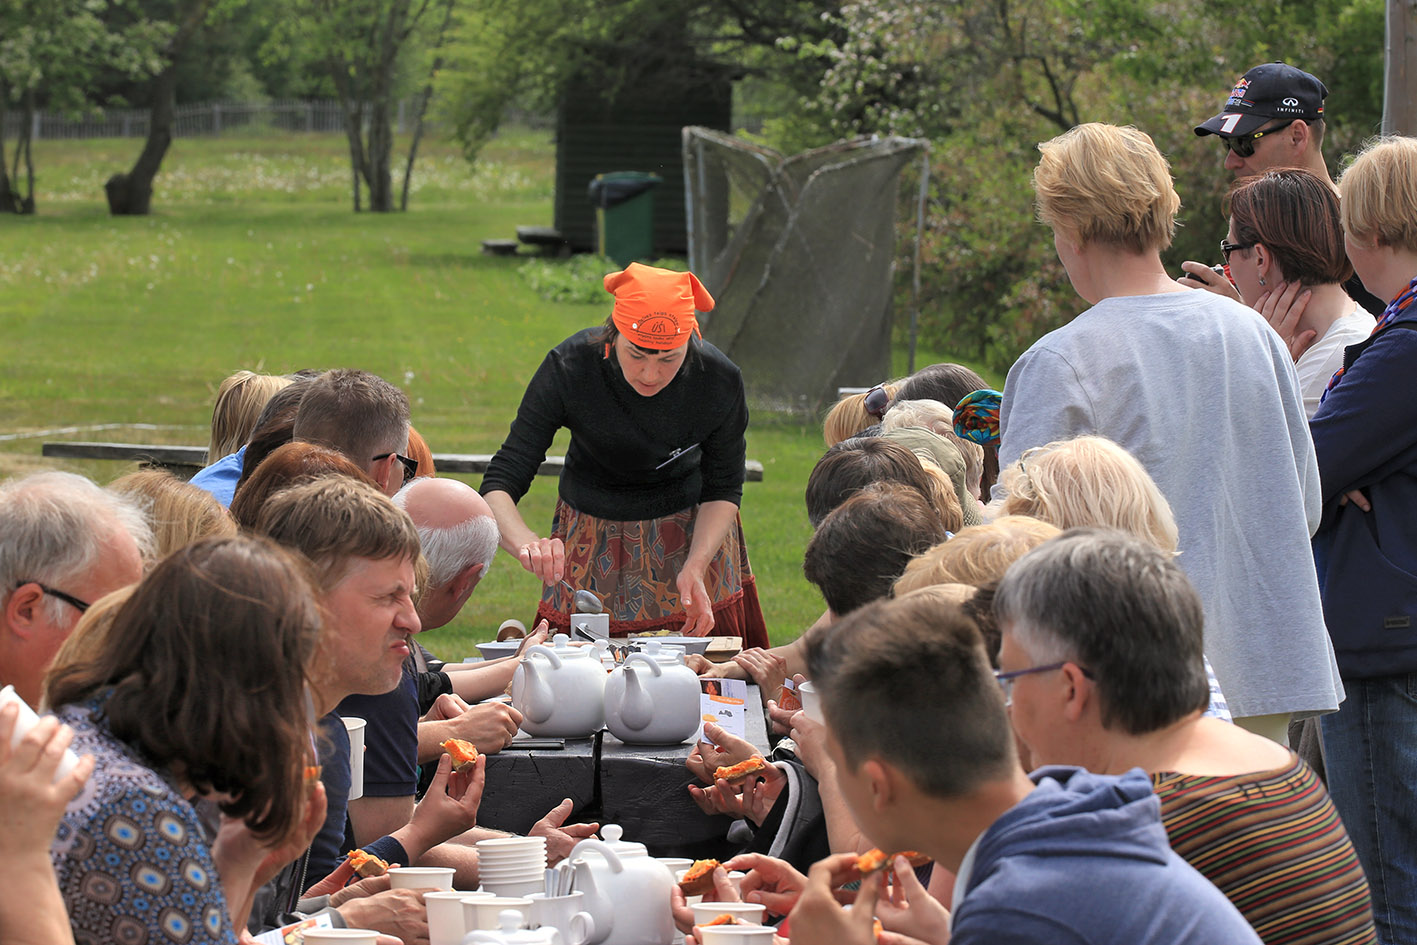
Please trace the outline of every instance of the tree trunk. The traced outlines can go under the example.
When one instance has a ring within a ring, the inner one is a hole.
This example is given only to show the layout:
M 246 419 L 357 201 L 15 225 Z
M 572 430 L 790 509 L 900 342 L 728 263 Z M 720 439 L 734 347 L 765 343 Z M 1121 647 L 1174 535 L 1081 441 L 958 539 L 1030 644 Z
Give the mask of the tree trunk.
M 114 174 L 104 185 L 111 215 L 147 215 L 150 211 L 153 181 L 170 144 L 175 101 L 176 70 L 174 64 L 170 63 L 156 78 L 153 85 L 149 130 L 144 147 L 130 172 Z
M 1410 2 L 1403 0 L 1387 0 L 1384 106 L 1381 130 L 1384 135 L 1411 135 L 1417 132 L 1417 103 L 1413 100 L 1417 90 L 1417 13 Z
M 8 96 L 8 89 L 4 83 L 0 81 L 0 213 L 10 213 L 15 214 L 20 212 L 20 197 L 13 187 L 5 155 L 3 131 L 7 115 L 6 103 Z
M 434 79 L 443 64 L 443 57 L 440 51 L 431 65 L 428 80 L 422 92 L 417 113 L 401 190 L 400 211 L 406 212 L 408 201 L 410 182 L 418 148 L 421 141 L 426 113 L 432 96 Z M 445 0 L 445 14 L 434 44 L 435 49 L 441 50 L 452 18 L 455 0 Z

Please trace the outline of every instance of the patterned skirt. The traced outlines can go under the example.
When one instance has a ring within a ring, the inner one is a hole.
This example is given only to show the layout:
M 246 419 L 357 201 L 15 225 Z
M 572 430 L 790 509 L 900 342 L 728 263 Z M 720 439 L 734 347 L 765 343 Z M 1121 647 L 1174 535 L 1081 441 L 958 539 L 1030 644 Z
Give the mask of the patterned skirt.
M 678 630 L 687 622 L 675 581 L 684 564 L 692 542 L 697 507 L 646 521 L 611 521 L 582 513 L 557 499 L 550 536 L 562 539 L 566 547 L 565 578 L 573 588 L 593 590 L 605 603 L 612 636 L 663 629 Z M 745 647 L 770 645 L 741 529 L 741 518 L 737 518 L 707 569 L 703 582 L 713 603 L 715 623 L 712 636 L 741 636 Z M 537 616 L 559 630 L 568 631 L 572 592 L 559 583 L 544 588 Z

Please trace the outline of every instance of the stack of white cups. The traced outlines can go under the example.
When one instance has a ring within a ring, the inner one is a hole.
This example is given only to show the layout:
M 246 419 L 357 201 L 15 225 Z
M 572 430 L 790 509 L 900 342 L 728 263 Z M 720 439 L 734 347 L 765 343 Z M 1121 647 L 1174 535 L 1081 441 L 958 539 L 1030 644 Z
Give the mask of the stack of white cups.
M 479 875 L 482 889 L 502 897 L 521 897 L 544 891 L 547 860 L 544 837 L 507 837 L 485 840 L 477 842 Z

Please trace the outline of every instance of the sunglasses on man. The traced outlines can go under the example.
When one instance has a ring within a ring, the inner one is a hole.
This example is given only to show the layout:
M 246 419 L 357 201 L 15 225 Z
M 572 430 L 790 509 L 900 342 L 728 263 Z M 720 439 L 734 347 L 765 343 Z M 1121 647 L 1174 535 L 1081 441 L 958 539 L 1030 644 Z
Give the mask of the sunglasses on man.
M 1255 152 L 1255 144 L 1258 139 L 1271 135 L 1283 130 L 1293 123 L 1302 119 L 1294 118 L 1275 127 L 1257 131 L 1249 135 L 1241 136 L 1231 136 L 1219 135 L 1227 148 L 1241 158 L 1247 158 L 1253 156 Z

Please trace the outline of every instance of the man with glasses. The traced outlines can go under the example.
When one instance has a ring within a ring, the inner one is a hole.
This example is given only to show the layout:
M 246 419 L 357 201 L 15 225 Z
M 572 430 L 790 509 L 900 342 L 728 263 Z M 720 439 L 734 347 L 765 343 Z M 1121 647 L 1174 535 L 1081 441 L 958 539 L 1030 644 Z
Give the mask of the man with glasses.
M 1277 168 L 1296 167 L 1309 171 L 1336 190 L 1321 150 L 1325 127 L 1324 101 L 1329 91 L 1318 78 L 1281 61 L 1259 65 L 1246 72 L 1231 90 L 1220 112 L 1193 128 L 1198 137 L 1214 135 L 1224 146 L 1224 166 L 1237 180 Z M 1179 281 L 1189 287 L 1201 287 L 1239 300 L 1239 293 L 1225 274 L 1195 260 L 1182 263 L 1184 274 Z M 1350 296 L 1375 315 L 1380 314 L 1385 304 L 1369 293 L 1355 274 L 1344 286 Z
M 155 547 L 152 534 L 140 511 L 124 498 L 108 492 L 81 476 L 59 472 L 45 472 L 0 484 L 0 685 L 11 685 L 32 707 L 39 704 L 43 677 L 57 651 L 88 607 L 104 595 L 137 582 L 142 576 L 144 559 Z
M 409 402 L 405 393 L 377 375 L 362 370 L 340 369 L 326 372 L 314 380 L 301 400 L 294 424 L 293 437 L 296 441 L 309 442 L 339 451 L 370 475 L 386 495 L 393 496 L 416 473 L 417 463 L 406 455 L 408 448 Z

